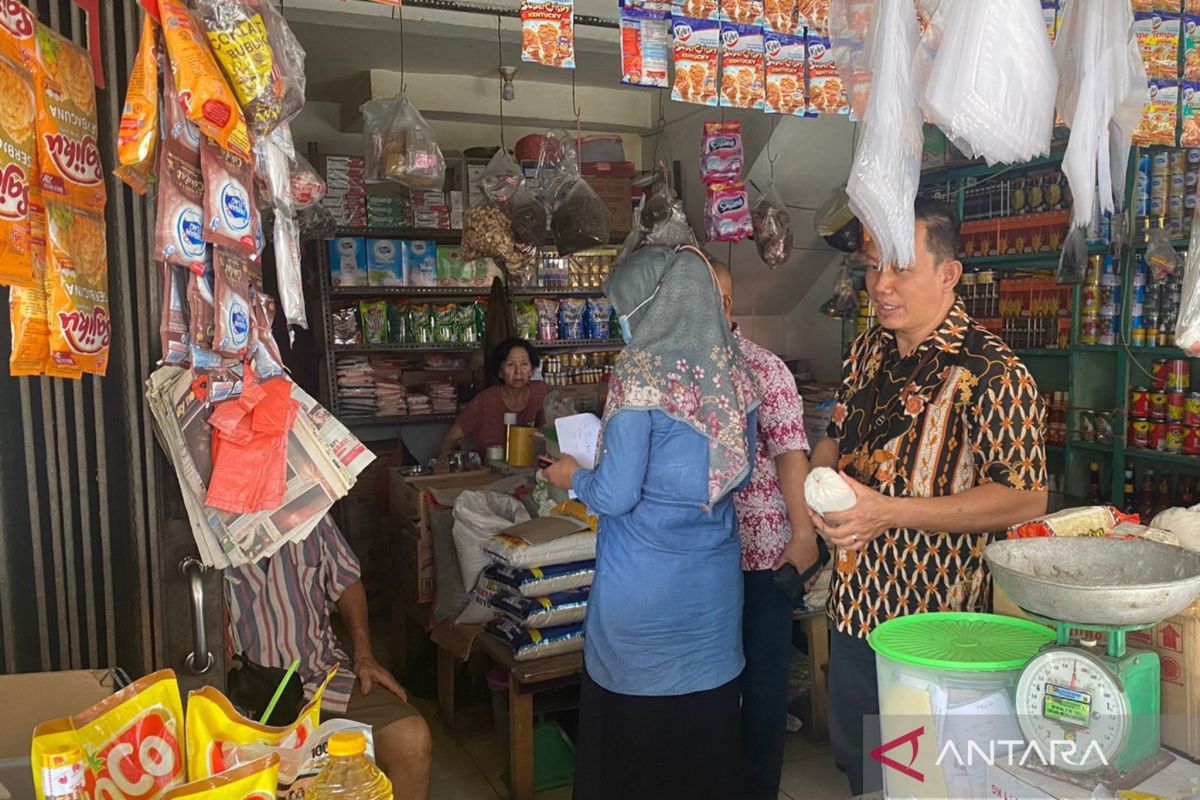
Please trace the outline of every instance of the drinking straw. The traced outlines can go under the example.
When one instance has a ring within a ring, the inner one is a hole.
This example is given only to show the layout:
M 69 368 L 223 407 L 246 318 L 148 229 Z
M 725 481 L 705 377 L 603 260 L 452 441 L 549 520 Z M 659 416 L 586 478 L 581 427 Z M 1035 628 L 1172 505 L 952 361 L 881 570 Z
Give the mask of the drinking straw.
M 264 725 L 273 712 L 285 689 L 290 680 L 297 670 L 301 660 L 297 658 L 291 664 L 282 679 L 266 709 L 260 718 L 259 723 Z

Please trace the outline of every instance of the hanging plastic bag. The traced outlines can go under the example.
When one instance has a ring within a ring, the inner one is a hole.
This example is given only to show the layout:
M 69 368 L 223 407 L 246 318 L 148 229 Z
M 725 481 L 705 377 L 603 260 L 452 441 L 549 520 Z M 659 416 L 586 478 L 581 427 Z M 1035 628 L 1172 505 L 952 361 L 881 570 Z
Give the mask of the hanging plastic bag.
M 847 264 L 844 262 L 839 273 L 833 292 L 831 303 L 831 315 L 844 318 L 851 317 L 857 313 L 859 308 L 858 296 Z
M 321 202 L 327 194 L 327 185 L 316 170 L 303 156 L 296 154 L 290 163 L 289 176 L 291 199 L 293 210 L 298 211 L 305 210 Z
M 317 203 L 309 207 L 296 212 L 295 219 L 303 241 L 333 238 L 338 228 L 336 220 L 331 212 L 322 203 Z
M 1164 228 L 1156 228 L 1149 232 L 1148 243 L 1144 257 L 1151 276 L 1155 282 L 1159 282 L 1183 268 L 1184 260 L 1171 244 L 1168 230 Z
M 1200 221 L 1197 221 L 1194 213 L 1191 234 L 1184 271 L 1180 297 L 1181 302 L 1177 324 L 1175 330 L 1175 344 L 1191 358 L 1200 357 Z
M 364 124 L 368 124 L 367 111 L 371 111 L 370 129 L 365 131 L 367 135 L 367 181 L 391 181 L 416 189 L 441 190 L 444 184 L 445 162 L 432 129 L 414 105 L 401 92 L 383 108 L 374 105 L 376 100 L 363 106 Z
M 502 208 L 510 221 L 515 242 L 528 247 L 539 247 L 544 243 L 547 229 L 546 209 L 527 187 L 519 165 L 505 149 L 501 148 L 493 156 L 481 175 L 480 190 L 486 200 Z
M 844 187 L 836 190 L 830 198 L 818 208 L 814 216 L 814 230 L 832 247 L 843 252 L 852 253 L 857 251 L 861 243 L 861 225 L 850 208 L 849 200 Z
M 1062 284 L 1075 284 L 1082 283 L 1086 274 L 1088 257 L 1086 239 L 1083 228 L 1074 228 L 1064 240 L 1059 262 L 1055 276 L 1056 282 Z
M 773 180 L 767 190 L 752 207 L 751 214 L 755 244 L 761 259 L 773 269 L 787 262 L 791 256 L 793 240 L 789 213 Z
M 578 252 L 609 243 L 611 234 L 611 216 L 606 206 L 580 175 L 574 143 L 565 131 L 551 131 L 546 137 L 555 141 L 555 146 L 543 148 L 538 168 L 538 178 L 546 180 L 547 192 L 544 202 L 551 213 L 551 230 L 559 256 L 568 256 Z

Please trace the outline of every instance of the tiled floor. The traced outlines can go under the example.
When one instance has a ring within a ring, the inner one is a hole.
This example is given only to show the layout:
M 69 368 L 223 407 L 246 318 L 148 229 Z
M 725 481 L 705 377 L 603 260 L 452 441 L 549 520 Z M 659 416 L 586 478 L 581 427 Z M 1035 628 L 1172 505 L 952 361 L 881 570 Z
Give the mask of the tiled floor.
M 434 701 L 416 700 L 416 704 L 431 726 L 434 742 L 432 800 L 507 800 L 509 793 L 501 777 L 507 766 L 507 754 L 493 733 L 476 729 L 472 735 L 453 736 L 442 725 Z M 785 756 L 780 798 L 787 800 L 840 800 L 849 796 L 846 780 L 834 767 L 826 745 L 810 742 L 800 734 L 789 734 Z M 538 800 L 570 800 L 572 790 L 565 788 L 536 795 Z

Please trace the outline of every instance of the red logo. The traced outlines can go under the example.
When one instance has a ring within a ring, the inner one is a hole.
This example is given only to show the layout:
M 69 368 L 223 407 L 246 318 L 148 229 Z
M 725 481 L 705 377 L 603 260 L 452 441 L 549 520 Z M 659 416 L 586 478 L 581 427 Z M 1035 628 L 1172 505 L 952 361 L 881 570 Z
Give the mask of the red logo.
M 870 753 L 870 757 L 884 766 L 894 769 L 920 782 L 924 782 L 924 774 L 912 768 L 918 754 L 919 744 L 918 740 L 926 730 L 921 726 L 901 736 L 874 749 Z M 905 744 L 911 745 L 911 754 L 907 764 L 903 764 L 883 754 Z
M 8 32 L 18 39 L 26 39 L 33 36 L 35 28 L 33 15 L 26 6 L 17 0 L 0 0 L 0 28 Z
M 184 763 L 178 740 L 161 711 L 153 711 L 138 719 L 118 735 L 101 751 L 91 756 L 92 768 L 87 772 L 88 794 L 97 799 L 124 798 L 136 800 L 158 796 L 163 789 L 179 783 L 183 777 Z
M 1168 623 L 1162 627 L 1159 634 L 1162 648 L 1177 652 L 1182 652 L 1182 635 L 1178 626 L 1173 624 Z
M 86 186 L 101 185 L 103 178 L 100 153 L 94 138 L 86 135 L 79 141 L 62 134 L 43 134 L 46 148 L 55 165 L 64 177 L 75 183 Z
M 0 218 L 12 220 L 24 220 L 28 214 L 29 185 L 26 173 L 20 165 L 10 164 L 0 172 Z
M 111 336 L 111 325 L 108 313 L 102 306 L 96 306 L 90 315 L 81 311 L 59 312 L 58 316 L 61 329 L 70 346 L 75 352 L 86 355 L 97 354 L 109 347 Z

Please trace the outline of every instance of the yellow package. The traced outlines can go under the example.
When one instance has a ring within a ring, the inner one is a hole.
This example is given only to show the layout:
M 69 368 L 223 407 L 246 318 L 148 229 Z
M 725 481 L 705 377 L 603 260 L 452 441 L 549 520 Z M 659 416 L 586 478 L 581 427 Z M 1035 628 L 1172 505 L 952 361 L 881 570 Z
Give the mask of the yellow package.
M 157 44 L 157 25 L 148 13 L 144 20 L 140 43 L 131 74 L 118 131 L 118 167 L 113 171 L 115 175 L 137 193 L 143 195 L 155 180 L 155 153 L 158 136 L 158 66 L 155 52 Z
M 36 188 L 31 185 L 29 214 L 30 224 L 30 250 L 35 284 L 29 288 L 14 287 L 10 291 L 10 317 L 11 339 L 10 376 L 35 376 L 45 373 L 49 357 L 49 330 L 47 316 L 48 307 L 45 280 L 46 249 L 46 229 L 45 210 Z
M 80 714 L 43 723 L 34 730 L 31 753 L 32 763 L 40 767 L 44 751 L 57 746 L 76 745 L 83 749 L 89 768 L 84 780 L 88 797 L 128 800 L 160 800 L 170 789 L 184 784 L 186 779 L 183 743 L 183 710 L 174 671 L 163 670 L 144 677 Z M 36 799 L 46 798 L 40 769 L 35 768 L 33 774 Z
M 215 61 L 208 42 L 198 28 L 194 18 L 181 0 L 159 0 L 163 31 L 179 98 L 187 117 L 198 125 L 203 133 L 216 141 L 224 148 L 244 159 L 252 157 L 249 134 L 243 111 Z
M 171 791 L 164 796 L 162 800 L 184 800 L 188 798 L 206 798 L 210 800 L 275 800 L 280 766 L 279 755 L 272 755 L 253 761 L 213 777 L 194 781 Z
M 46 203 L 48 314 L 51 360 L 61 367 L 104 376 L 106 371 L 112 334 L 108 300 L 106 240 L 104 218 L 66 205 Z
M 232 749 L 238 746 L 254 744 L 285 748 L 301 748 L 313 734 L 320 722 L 320 706 L 325 688 L 336 673 L 336 669 L 331 672 L 291 725 L 281 727 L 264 725 L 248 719 L 239 714 L 224 695 L 209 686 L 189 693 L 186 720 L 188 773 L 194 781 L 220 774 L 236 762 Z
M 34 136 L 35 108 L 33 88 L 29 72 L 0 54 L 0 284 L 29 288 L 35 285 L 30 252 L 30 215 L 29 200 L 31 189 L 37 181 L 36 141 Z

